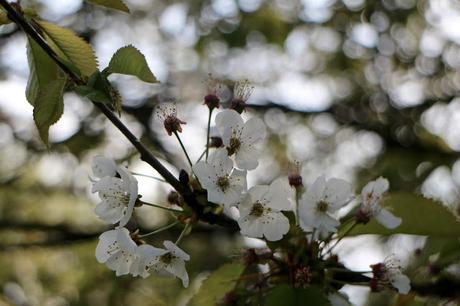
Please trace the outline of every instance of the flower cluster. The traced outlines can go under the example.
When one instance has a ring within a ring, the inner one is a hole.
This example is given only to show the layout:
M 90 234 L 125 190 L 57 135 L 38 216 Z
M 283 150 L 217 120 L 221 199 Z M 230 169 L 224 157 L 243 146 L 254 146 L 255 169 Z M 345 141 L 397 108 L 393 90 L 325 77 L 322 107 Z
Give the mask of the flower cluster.
M 94 176 L 98 179 L 93 180 L 92 192 L 97 192 L 101 200 L 95 209 L 95 213 L 105 222 L 117 225 L 115 229 L 104 232 L 99 237 L 99 242 L 96 248 L 96 258 L 100 263 L 104 263 L 110 269 L 116 272 L 117 276 L 128 274 L 135 276 L 147 277 L 152 270 L 162 274 L 169 274 L 180 278 L 184 286 L 188 287 L 188 275 L 185 268 L 185 261 L 189 261 L 189 256 L 175 244 L 170 241 L 164 241 L 164 249 L 156 248 L 141 241 L 136 232 L 132 233 L 125 227 L 132 216 L 138 197 L 138 182 L 130 172 L 125 167 L 117 166 L 113 160 L 98 156 L 93 159 L 92 167 Z
M 167 200 L 183 209 L 179 210 L 170 209 L 177 220 L 171 225 L 147 234 L 139 235 L 137 230 L 131 233 L 126 227 L 136 207 L 143 204 L 165 209 L 169 209 L 139 200 L 137 181 L 125 167 L 117 166 L 112 160 L 97 156 L 93 163 L 93 191 L 98 193 L 101 201 L 96 207 L 95 212 L 103 221 L 116 225 L 115 229 L 102 233 L 96 251 L 96 259 L 119 275 L 130 274 L 134 276 L 147 277 L 151 271 L 180 278 L 184 286 L 188 287 L 189 279 L 184 263 L 191 257 L 177 246 L 184 234 L 189 233 L 190 226 L 200 220 L 204 212 L 234 218 L 243 236 L 262 239 L 273 249 L 263 254 L 251 251 L 244 262 L 248 266 L 264 262 L 271 262 L 273 271 L 287 271 L 291 285 L 296 288 L 305 288 L 314 283 L 322 284 L 328 281 L 330 276 L 326 273 L 344 269 L 333 249 L 355 226 L 367 224 L 372 218 L 390 230 L 401 224 L 402 220 L 380 205 L 385 193 L 389 188 L 389 181 L 381 177 L 365 185 L 360 194 L 356 196 L 350 183 L 340 178 L 327 178 L 321 174 L 310 184 L 302 179 L 299 164 L 291 175 L 273 180 L 271 184 L 248 186 L 247 174 L 258 167 L 266 135 L 265 123 L 256 117 L 245 120 L 241 114 L 253 89 L 247 82 L 240 82 L 235 87 L 235 92 L 226 109 L 220 109 L 222 101 L 218 95 L 218 86 L 213 80 L 203 101 L 209 111 L 206 149 L 196 163 L 192 162 L 178 134 L 185 122 L 177 118 L 177 111 L 174 105 L 160 105 L 158 112 L 168 134 L 175 135 L 191 167 L 190 172 L 180 170 L 179 181 L 187 191 L 172 192 Z M 374 292 L 393 285 L 401 294 L 410 291 L 410 282 L 395 261 L 390 260 L 372 266 L 373 277 L 369 279 L 369 285 Z M 164 248 L 156 248 L 140 239 L 179 223 L 187 224 L 176 242 L 163 241 Z M 333 305 L 347 305 L 347 297 L 333 289 L 327 289 L 329 299 Z M 214 122 L 218 135 L 210 137 L 212 111 L 219 108 Z M 205 208 L 197 209 L 188 203 L 190 195 L 195 196 L 197 202 Z M 226 296 L 238 299 L 234 291 Z M 349 213 L 340 214 L 347 205 Z M 256 282 L 255 287 L 264 285 Z M 352 204 L 360 205 L 353 209 Z

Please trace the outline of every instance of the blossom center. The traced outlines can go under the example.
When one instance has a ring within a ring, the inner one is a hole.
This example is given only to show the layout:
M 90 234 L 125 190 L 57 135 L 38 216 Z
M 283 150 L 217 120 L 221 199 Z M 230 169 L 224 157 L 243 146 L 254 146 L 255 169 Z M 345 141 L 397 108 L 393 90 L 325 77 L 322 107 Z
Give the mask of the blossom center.
M 228 154 L 231 155 L 232 155 L 238 151 L 241 146 L 241 141 L 235 136 L 233 136 L 230 138 L 229 145 L 227 148 Z
M 258 217 L 262 216 L 264 211 L 264 206 L 259 202 L 255 202 L 257 203 L 254 203 L 250 213 L 250 215 L 257 217 Z
M 318 211 L 323 213 L 327 212 L 328 208 L 328 203 L 324 201 L 320 201 L 317 203 L 317 207 Z
M 165 254 L 160 257 L 160 261 L 164 263 L 165 264 L 170 264 L 174 257 L 171 253 L 166 253 L 168 254 Z
M 228 189 L 230 185 L 230 181 L 228 177 L 229 176 L 222 176 L 217 179 L 217 185 L 223 192 L 227 190 Z

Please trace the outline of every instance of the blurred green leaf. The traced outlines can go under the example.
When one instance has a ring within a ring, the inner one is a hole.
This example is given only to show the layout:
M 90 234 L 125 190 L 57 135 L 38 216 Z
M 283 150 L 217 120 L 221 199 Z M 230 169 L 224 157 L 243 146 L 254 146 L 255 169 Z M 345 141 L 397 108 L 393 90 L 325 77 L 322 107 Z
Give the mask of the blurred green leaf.
M 3 25 L 8 24 L 12 22 L 8 17 L 8 14 L 2 9 L 4 8 L 0 8 L 0 25 Z
M 426 242 L 421 252 L 417 257 L 419 265 L 427 265 L 431 263 L 429 259 L 432 256 L 437 254 L 437 258 L 434 262 L 439 265 L 443 265 L 452 263 L 452 262 L 460 260 L 460 242 L 459 237 L 429 237 Z
M 383 206 L 387 207 L 392 211 L 394 215 L 402 218 L 402 222 L 400 226 L 394 229 L 387 229 L 374 220 L 365 225 L 357 225 L 348 235 L 375 234 L 383 235 L 402 234 L 423 235 L 445 237 L 460 237 L 460 222 L 457 221 L 455 216 L 445 207 L 441 203 L 410 193 L 402 192 L 400 193 L 392 193 L 382 202 Z
M 122 11 L 128 13 L 130 12 L 129 9 L 123 1 L 119 0 L 84 0 L 87 2 L 98 5 L 113 9 Z
M 129 45 L 119 49 L 113 56 L 109 64 L 108 73 L 116 73 L 135 76 L 141 80 L 150 83 L 154 83 L 158 82 L 148 66 L 144 55 L 137 49 L 133 45 Z
M 229 263 L 222 266 L 210 274 L 210 275 L 203 283 L 199 291 L 192 299 L 188 305 L 191 306 L 214 306 L 224 297 L 226 293 L 233 290 L 239 279 L 245 267 L 240 263 L 235 262 L 233 263 Z
M 33 114 L 34 120 L 39 132 L 41 138 L 45 144 L 48 144 L 48 131 L 50 126 L 58 121 L 62 115 L 64 110 L 63 99 L 64 88 L 66 83 L 66 78 L 57 79 L 40 88 L 34 107 Z
M 314 287 L 309 287 L 305 289 L 299 289 L 293 288 L 287 284 L 283 284 L 276 287 L 269 293 L 266 299 L 265 306 L 275 306 L 284 305 L 295 306 L 316 305 L 314 306 L 330 305 L 329 301 L 320 288 Z
M 55 62 L 51 59 L 35 41 L 29 38 L 27 48 L 27 56 L 29 64 L 30 73 L 26 89 L 26 96 L 28 101 L 31 105 L 35 105 L 35 102 L 38 96 L 40 88 L 45 87 L 50 83 L 59 78 L 60 73 L 59 68 Z
M 37 22 L 41 29 L 45 32 L 47 40 L 59 56 L 68 61 L 76 67 L 83 76 L 88 77 L 96 71 L 98 66 L 96 58 L 93 49 L 88 43 L 78 36 L 73 31 L 58 26 L 54 24 L 42 21 L 37 21 Z

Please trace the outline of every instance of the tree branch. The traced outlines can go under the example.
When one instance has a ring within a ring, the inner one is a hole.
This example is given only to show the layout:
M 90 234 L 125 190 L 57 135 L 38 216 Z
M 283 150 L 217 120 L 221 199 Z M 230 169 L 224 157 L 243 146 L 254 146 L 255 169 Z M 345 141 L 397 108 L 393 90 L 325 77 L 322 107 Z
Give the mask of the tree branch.
M 106 105 L 93 101 L 91 101 L 118 129 L 131 143 L 141 155 L 141 159 L 151 166 L 175 189 L 179 192 L 187 203 L 195 212 L 200 219 L 211 224 L 216 224 L 237 228 L 236 222 L 223 215 L 217 215 L 210 213 L 204 213 L 204 207 L 197 201 L 195 196 L 188 186 L 183 184 L 168 170 L 160 162 L 137 138 L 120 120 Z M 61 61 L 59 57 L 47 43 L 45 39 L 36 31 L 32 25 L 5 0 L 0 0 L 0 4 L 7 12 L 9 18 L 24 30 L 24 32 L 36 42 L 72 80 L 76 84 L 81 86 L 87 83 L 70 69 Z

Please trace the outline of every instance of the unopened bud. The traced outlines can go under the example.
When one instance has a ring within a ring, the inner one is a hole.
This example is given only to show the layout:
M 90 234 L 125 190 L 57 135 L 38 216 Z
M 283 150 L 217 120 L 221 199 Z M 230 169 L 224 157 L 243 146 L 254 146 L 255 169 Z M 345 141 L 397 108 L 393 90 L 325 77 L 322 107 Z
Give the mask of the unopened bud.
M 300 188 L 298 187 L 303 187 L 302 178 L 299 174 L 292 174 L 288 176 L 289 184 L 291 187 Z
M 211 137 L 210 138 L 210 142 L 209 147 L 212 148 L 220 148 L 224 146 L 222 138 L 217 136 L 213 136 Z
M 204 97 L 204 104 L 207 105 L 210 110 L 212 110 L 215 108 L 219 108 L 220 106 L 220 100 L 218 96 L 214 94 L 209 94 Z

